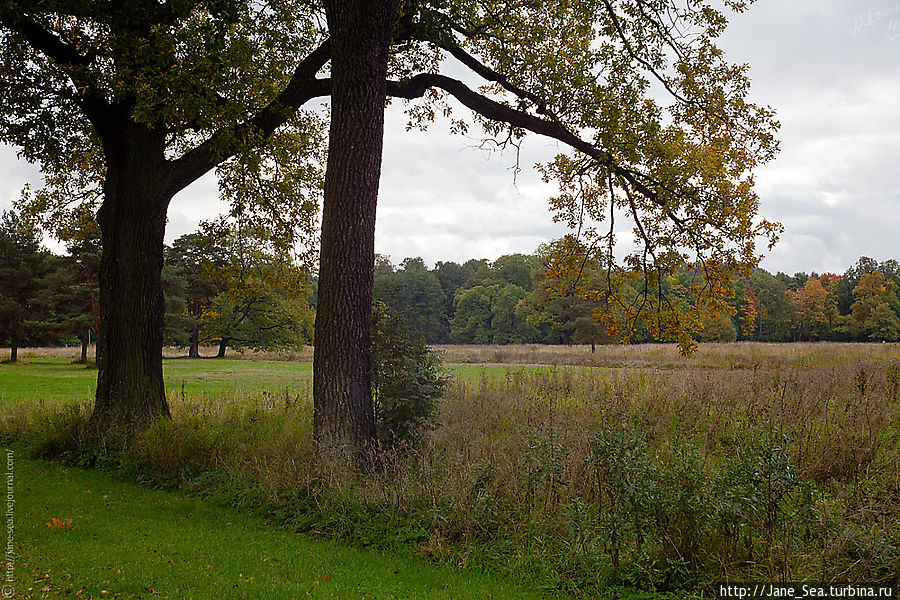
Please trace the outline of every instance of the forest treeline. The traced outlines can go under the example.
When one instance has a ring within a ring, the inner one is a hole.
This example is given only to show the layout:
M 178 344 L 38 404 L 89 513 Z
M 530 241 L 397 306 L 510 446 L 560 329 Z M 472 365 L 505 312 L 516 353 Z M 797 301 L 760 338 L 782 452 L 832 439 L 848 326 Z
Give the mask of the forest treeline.
M 229 348 L 275 349 L 300 346 L 312 342 L 316 300 L 316 278 L 298 260 L 259 229 L 238 226 L 224 218 L 201 224 L 199 231 L 182 236 L 166 247 L 163 275 L 166 310 L 165 343 L 188 348 L 191 356 L 198 356 L 200 345 L 216 345 L 220 356 Z M 606 308 L 597 297 L 570 289 L 549 278 L 552 250 L 542 246 L 534 255 L 512 254 L 493 260 L 439 261 L 430 269 L 421 258 L 406 258 L 397 266 L 384 256 L 376 257 L 374 297 L 402 314 L 427 343 L 507 344 L 511 343 L 596 344 L 613 342 L 598 316 Z M 895 341 L 900 339 L 900 264 L 895 260 L 878 261 L 864 256 L 842 274 L 822 273 L 772 274 L 759 268 L 732 280 L 725 313 L 707 315 L 696 333 L 697 341 Z M 0 341 L 11 348 L 13 360 L 18 347 L 33 345 L 81 345 L 83 361 L 99 321 L 97 281 L 101 254 L 97 231 L 86 231 L 66 239 L 66 255 L 56 255 L 41 247 L 41 230 L 13 211 L 3 213 L 0 226 Z M 678 302 L 689 302 L 693 273 L 684 272 L 665 282 L 667 296 Z M 647 325 L 637 321 L 628 333 L 631 342 L 655 341 Z M 579 275 L 596 287 L 604 286 L 604 274 L 586 270 Z

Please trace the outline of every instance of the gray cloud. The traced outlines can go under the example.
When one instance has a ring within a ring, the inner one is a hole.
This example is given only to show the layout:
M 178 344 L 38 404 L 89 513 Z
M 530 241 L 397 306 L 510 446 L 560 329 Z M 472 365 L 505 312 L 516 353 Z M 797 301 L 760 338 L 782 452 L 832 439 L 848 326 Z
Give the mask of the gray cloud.
M 38 169 L 33 165 L 21 160 L 17 157 L 15 149 L 4 145 L 0 145 L 0 210 L 7 209 L 19 196 L 26 183 L 30 183 L 34 186 L 41 184 Z

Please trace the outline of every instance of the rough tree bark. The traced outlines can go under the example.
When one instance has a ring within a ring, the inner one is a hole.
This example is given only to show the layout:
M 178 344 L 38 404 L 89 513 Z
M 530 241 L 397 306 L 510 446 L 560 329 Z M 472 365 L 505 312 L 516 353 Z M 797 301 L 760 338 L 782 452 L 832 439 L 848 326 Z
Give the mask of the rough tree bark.
M 396 0 L 352 1 L 328 0 L 325 5 L 331 44 L 332 100 L 328 160 L 326 172 L 321 232 L 320 278 L 315 333 L 314 368 L 314 435 L 317 452 L 324 459 L 352 459 L 359 465 L 364 464 L 376 438 L 370 379 L 370 343 L 374 254 L 375 213 L 381 166 L 388 52 L 397 6 Z
M 199 349 L 199 333 L 196 328 L 193 328 L 190 335 L 189 358 L 200 358 Z
M 125 121 L 118 133 L 108 132 L 104 139 L 107 168 L 103 203 L 97 214 L 102 233 L 102 254 L 100 268 L 100 329 L 98 333 L 98 382 L 93 419 L 135 424 L 170 415 L 164 391 L 161 357 L 163 340 L 164 301 L 161 280 L 163 261 L 163 241 L 167 208 L 173 194 L 169 188 L 170 171 L 164 160 L 165 136 Z
M 90 327 L 83 327 L 81 331 L 81 352 L 80 363 L 87 364 L 87 355 L 88 347 L 90 339 Z
M 199 330 L 199 326 L 193 325 L 191 329 L 189 341 L 189 358 L 199 358 L 199 341 L 200 337 Z M 199 300 L 195 299 L 188 300 L 188 314 L 196 319 L 201 316 L 201 304 Z

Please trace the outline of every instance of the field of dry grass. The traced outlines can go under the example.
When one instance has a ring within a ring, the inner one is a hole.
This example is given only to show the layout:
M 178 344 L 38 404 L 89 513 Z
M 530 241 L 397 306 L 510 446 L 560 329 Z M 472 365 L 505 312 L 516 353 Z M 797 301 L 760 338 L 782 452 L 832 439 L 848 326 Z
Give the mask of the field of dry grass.
M 160 423 L 122 450 L 111 449 L 110 432 L 91 433 L 87 406 L 54 412 L 24 405 L 5 413 L 0 424 L 3 439 L 26 440 L 35 452 L 93 464 L 117 465 L 158 484 L 175 485 L 196 493 L 213 493 L 293 527 L 389 548 L 411 548 L 431 558 L 505 571 L 552 589 L 588 595 L 619 585 L 651 590 L 707 590 L 717 580 L 769 580 L 870 581 L 900 583 L 900 344 L 703 344 L 695 356 L 683 359 L 671 345 L 589 347 L 439 347 L 449 363 L 560 364 L 558 369 L 511 369 L 502 377 L 457 377 L 439 403 L 439 423 L 420 447 L 385 455 L 383 471 L 360 475 L 340 465 L 318 465 L 311 444 L 311 403 L 308 395 L 173 398 L 173 422 Z M 605 367 L 572 369 L 562 365 Z
M 675 344 L 597 345 L 593 354 L 589 345 L 437 345 L 431 346 L 444 357 L 445 362 L 453 364 L 532 364 L 594 366 L 612 368 L 642 367 L 655 368 L 753 368 L 783 366 L 805 367 L 832 366 L 868 360 L 873 361 L 900 360 L 900 343 L 849 343 L 815 342 L 785 343 L 735 342 L 731 343 L 700 343 L 696 353 L 687 357 L 680 355 Z M 237 359 L 312 362 L 313 348 L 308 346 L 301 349 L 264 352 L 247 350 L 242 352 L 227 351 L 227 358 Z M 80 348 L 41 348 L 19 348 L 20 358 L 78 358 Z M 185 348 L 165 347 L 164 358 L 186 357 L 187 352 Z M 202 346 L 199 353 L 204 357 L 215 357 L 217 346 Z M 0 361 L 8 357 L 8 348 L 0 351 Z M 94 347 L 90 346 L 89 356 L 93 355 Z
M 313 350 L 311 346 L 296 350 L 284 350 L 272 352 L 262 352 L 250 351 L 238 352 L 228 349 L 226 358 L 233 359 L 244 358 L 262 360 L 277 360 L 303 362 L 312 362 Z M 33 348 L 19 348 L 18 357 L 22 359 L 35 358 L 70 358 L 74 361 L 80 357 L 80 347 L 37 347 Z M 164 358 L 178 358 L 187 356 L 187 349 L 179 347 L 164 347 L 163 352 Z M 217 356 L 218 346 L 201 346 L 200 351 L 201 357 L 211 358 Z M 0 349 L 0 361 L 9 359 L 9 349 Z M 92 358 L 95 354 L 95 346 L 91 345 L 88 351 L 88 356 Z
M 434 345 L 448 363 L 495 363 L 576 365 L 616 368 L 640 367 L 659 368 L 754 368 L 784 366 L 811 367 L 847 364 L 863 360 L 879 361 L 900 359 L 900 343 L 822 343 L 818 342 L 790 343 L 733 342 L 729 343 L 702 343 L 695 354 L 686 357 L 679 354 L 677 345 L 668 344 L 600 345 L 592 354 L 590 346 L 538 345 Z

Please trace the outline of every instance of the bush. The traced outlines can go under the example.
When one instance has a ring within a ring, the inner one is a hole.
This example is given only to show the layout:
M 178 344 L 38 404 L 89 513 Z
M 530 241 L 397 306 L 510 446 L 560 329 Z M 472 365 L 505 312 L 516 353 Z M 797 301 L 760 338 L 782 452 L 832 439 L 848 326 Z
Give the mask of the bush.
M 442 371 L 440 357 L 415 336 L 401 316 L 382 302 L 376 302 L 373 311 L 372 364 L 373 398 L 379 441 L 384 447 L 390 448 L 415 442 L 423 431 L 433 428 L 436 422 L 437 401 L 443 390 L 446 379 Z

